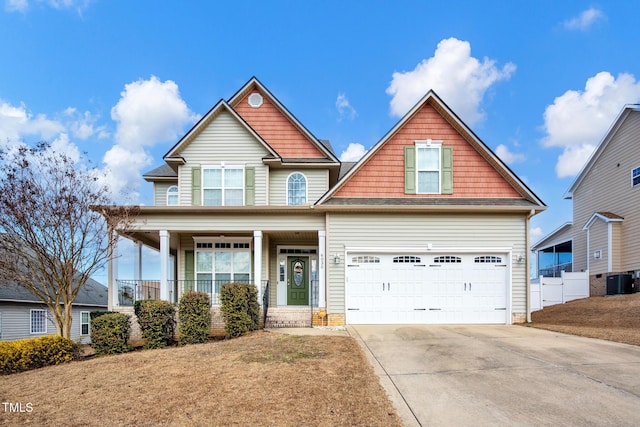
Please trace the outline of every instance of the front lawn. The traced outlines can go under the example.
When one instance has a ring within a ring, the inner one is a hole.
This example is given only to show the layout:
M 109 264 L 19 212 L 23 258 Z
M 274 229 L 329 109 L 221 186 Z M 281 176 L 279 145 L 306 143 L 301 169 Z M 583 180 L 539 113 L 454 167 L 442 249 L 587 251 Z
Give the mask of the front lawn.
M 24 412 L 12 412 L 0 408 L 0 425 L 68 426 L 195 425 L 211 426 L 218 425 L 323 426 L 344 425 L 380 426 L 402 425 L 361 349 L 353 338 L 330 336 L 295 336 L 259 331 L 241 338 L 183 347 L 141 351 L 115 356 L 97 358 L 0 377 L 0 398 L 2 402 L 21 403 Z

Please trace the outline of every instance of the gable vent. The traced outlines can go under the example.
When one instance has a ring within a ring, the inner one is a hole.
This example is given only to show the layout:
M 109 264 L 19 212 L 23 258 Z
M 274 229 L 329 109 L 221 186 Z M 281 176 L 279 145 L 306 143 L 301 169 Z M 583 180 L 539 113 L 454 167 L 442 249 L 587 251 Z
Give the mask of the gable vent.
M 252 93 L 248 98 L 248 103 L 251 107 L 256 108 L 260 107 L 263 103 L 263 97 L 258 93 Z

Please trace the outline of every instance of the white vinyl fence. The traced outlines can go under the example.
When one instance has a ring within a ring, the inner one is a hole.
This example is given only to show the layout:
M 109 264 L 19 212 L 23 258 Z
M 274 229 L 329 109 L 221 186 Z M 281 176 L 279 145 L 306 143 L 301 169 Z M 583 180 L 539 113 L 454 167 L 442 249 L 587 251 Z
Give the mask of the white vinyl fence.
M 561 277 L 549 277 L 541 276 L 537 279 L 531 280 L 530 295 L 530 303 L 531 311 L 539 310 L 547 306 L 564 303 L 572 300 L 589 297 L 589 276 L 588 272 L 562 272 Z

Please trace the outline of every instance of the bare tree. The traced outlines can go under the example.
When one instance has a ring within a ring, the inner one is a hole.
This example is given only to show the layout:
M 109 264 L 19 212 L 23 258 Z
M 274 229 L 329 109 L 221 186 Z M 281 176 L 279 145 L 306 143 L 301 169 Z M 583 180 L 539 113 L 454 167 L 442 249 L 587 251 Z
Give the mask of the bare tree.
M 126 228 L 132 219 L 134 207 L 106 208 L 112 203 L 109 189 L 98 169 L 80 165 L 68 155 L 54 151 L 48 144 L 40 144 L 36 147 L 22 146 L 0 151 L 0 232 L 0 280 L 25 288 L 47 305 L 52 315 L 58 334 L 70 338 L 72 321 L 72 304 L 89 277 L 104 267 L 115 242 L 115 233 L 110 232 L 115 227 Z

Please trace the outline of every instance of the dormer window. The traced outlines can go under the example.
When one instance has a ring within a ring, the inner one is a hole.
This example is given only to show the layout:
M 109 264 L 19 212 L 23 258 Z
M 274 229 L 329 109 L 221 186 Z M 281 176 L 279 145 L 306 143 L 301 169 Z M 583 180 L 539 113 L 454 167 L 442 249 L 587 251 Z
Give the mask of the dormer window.
M 307 179 L 302 173 L 296 172 L 288 176 L 287 182 L 287 204 L 291 206 L 295 206 L 304 205 L 307 201 Z
M 178 204 L 178 186 L 174 185 L 171 185 L 167 190 L 166 196 L 167 198 L 167 203 L 165 203 L 169 206 L 177 206 Z

